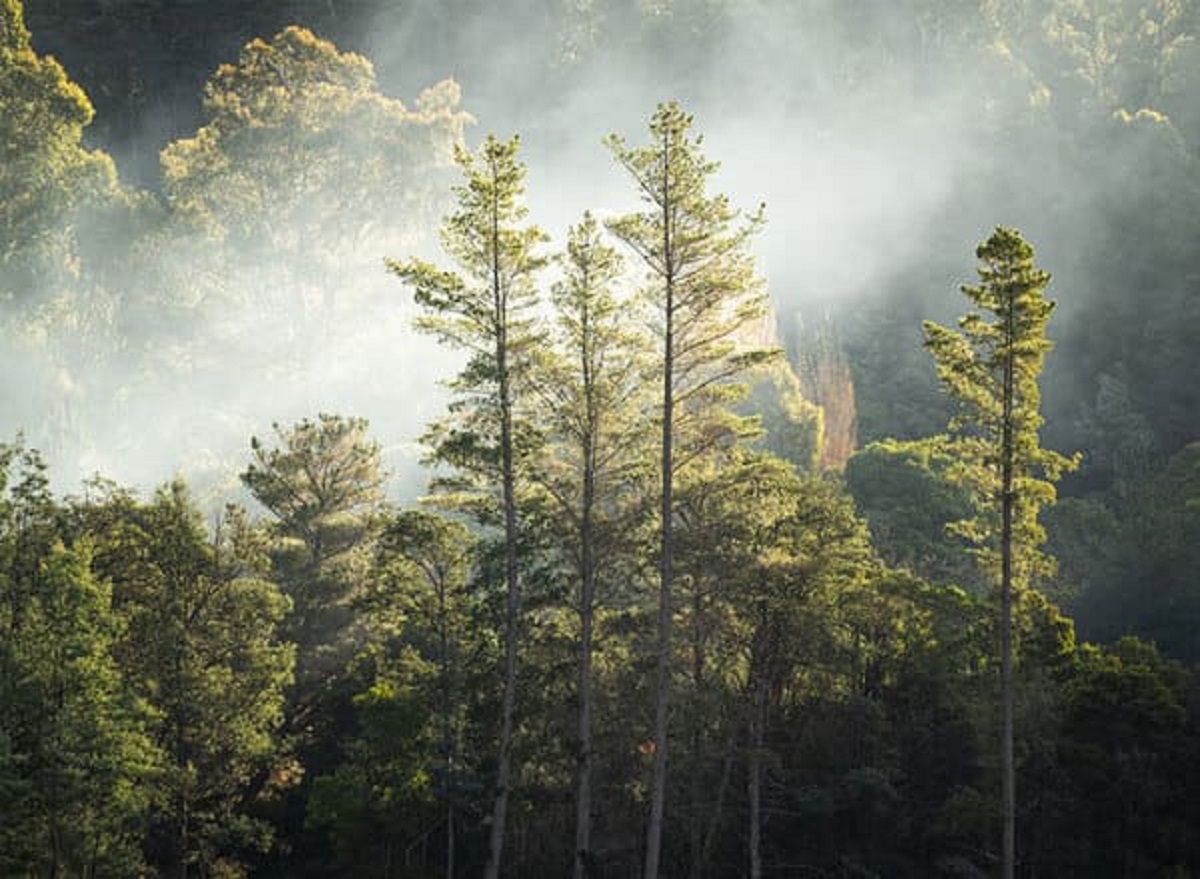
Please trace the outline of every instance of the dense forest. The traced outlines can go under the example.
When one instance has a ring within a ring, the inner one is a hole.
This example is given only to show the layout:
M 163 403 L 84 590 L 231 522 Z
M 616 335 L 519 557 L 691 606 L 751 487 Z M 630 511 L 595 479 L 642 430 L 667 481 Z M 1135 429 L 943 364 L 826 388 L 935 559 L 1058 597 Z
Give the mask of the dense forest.
M 1200 94 L 1200 3 L 1195 0 L 410 0 L 217 0 L 0 0 L 0 877 L 190 877 L 913 877 L 1200 877 Z

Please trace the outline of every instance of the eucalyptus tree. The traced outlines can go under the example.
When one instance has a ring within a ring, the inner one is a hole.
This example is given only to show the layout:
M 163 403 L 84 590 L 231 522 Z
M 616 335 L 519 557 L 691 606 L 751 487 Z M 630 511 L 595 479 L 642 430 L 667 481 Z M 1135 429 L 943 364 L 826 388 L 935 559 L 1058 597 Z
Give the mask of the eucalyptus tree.
M 19 0 L 0 1 L 0 206 L 0 374 L 19 379 L 2 379 L 7 429 L 25 428 L 52 458 L 65 451 L 79 452 L 93 442 L 94 418 L 111 416 L 112 398 L 97 393 L 120 346 L 114 314 L 121 295 L 116 272 L 124 274 L 125 238 L 138 200 L 119 188 L 114 162 L 105 152 L 86 146 L 83 133 L 93 118 L 93 108 L 86 94 L 55 59 L 35 52 Z
M 1052 560 L 1038 551 L 1046 536 L 1037 518 L 1041 508 L 1056 501 L 1055 481 L 1078 462 L 1042 447 L 1038 436 L 1041 425 L 1039 379 L 1050 344 L 1045 331 L 1055 304 L 1043 296 L 1051 275 L 1035 265 L 1033 249 L 1016 230 L 1000 227 L 977 248 L 979 284 L 961 287 L 975 308 L 959 320 L 958 331 L 929 321 L 924 324 L 925 344 L 934 361 L 942 385 L 958 406 L 949 426 L 945 447 L 954 459 L 949 476 L 970 491 L 975 515 L 951 526 L 974 544 L 984 569 L 997 579 L 1000 600 L 999 631 L 1001 694 L 1002 877 L 1012 879 L 1015 869 L 1015 780 L 1013 746 L 1013 593 L 1052 571 Z
M 401 350 L 382 351 L 381 338 L 406 330 L 407 314 L 392 307 L 390 282 L 378 270 L 379 255 L 391 247 L 415 249 L 435 226 L 453 168 L 452 155 L 469 117 L 459 108 L 459 87 L 449 80 L 430 86 L 409 103 L 383 93 L 369 59 L 341 49 L 302 27 L 289 27 L 270 38 L 250 40 L 232 62 L 218 66 L 204 87 L 202 124 L 192 135 L 172 141 L 161 153 L 168 221 L 141 243 L 143 326 L 167 337 L 147 350 L 184 348 L 190 356 L 159 359 L 141 378 L 152 392 L 180 382 L 213 389 L 223 411 L 239 411 L 250 424 L 257 421 L 253 408 L 263 393 L 230 395 L 225 389 L 231 364 L 269 389 L 269 394 L 310 404 L 316 387 L 326 389 L 323 399 L 353 397 L 362 405 L 381 412 L 398 386 L 416 393 L 420 383 L 406 371 L 396 371 L 387 391 L 375 378 L 382 362 L 397 364 Z
M 678 478 L 708 454 L 753 432 L 753 419 L 736 415 L 728 406 L 746 393 L 740 380 L 750 368 L 769 360 L 775 352 L 747 345 L 753 327 L 766 311 L 765 287 L 755 273 L 748 243 L 763 224 L 762 208 L 747 217 L 734 209 L 725 195 L 709 193 L 709 182 L 719 166 L 703 156 L 700 137 L 689 134 L 694 120 L 673 102 L 660 105 L 650 120 L 648 145 L 630 148 L 622 137 L 611 135 L 606 143 L 638 188 L 644 209 L 612 220 L 608 227 L 645 264 L 645 294 L 654 307 L 651 324 L 661 345 L 659 424 L 661 433 L 659 518 L 660 522 L 653 779 L 644 868 L 645 879 L 656 879 L 659 869 L 667 776 L 673 606 L 674 490 Z
M 116 193 L 116 169 L 110 157 L 101 151 L 85 148 L 82 131 L 91 122 L 94 110 L 87 96 L 55 59 L 35 53 L 19 0 L 1 0 L 0 5 L 0 104 L 6 109 L 0 120 L 0 289 L 26 304 L 37 285 L 34 281 L 52 267 L 60 277 L 69 273 L 75 232 L 70 215 L 91 199 Z M 4 282 L 24 282 L 12 289 Z
M 468 117 L 458 109 L 459 87 L 449 79 L 422 92 L 412 108 L 380 91 L 372 63 L 361 55 L 343 51 L 304 28 L 292 25 L 269 39 L 254 39 L 243 47 L 236 62 L 220 65 L 204 86 L 204 123 L 193 136 L 172 141 L 161 154 L 167 199 L 178 221 L 208 233 L 249 270 L 247 279 L 227 278 L 231 283 L 257 283 L 253 305 L 264 308 L 278 327 L 280 305 L 331 319 L 340 277 L 368 270 L 367 262 L 389 241 L 417 235 L 420 221 L 428 218 L 439 173 L 447 169 Z
M 518 158 L 518 138 L 503 141 L 490 135 L 476 154 L 459 148 L 455 154 L 465 180 L 453 189 L 458 203 L 443 224 L 442 243 L 459 270 L 445 270 L 423 260 L 387 261 L 388 268 L 415 291 L 415 299 L 424 311 L 416 326 L 467 355 L 467 364 L 449 386 L 455 395 L 446 418 L 433 425 L 426 438 L 432 461 L 450 469 L 450 475 L 437 483 L 449 502 L 467 506 L 482 523 L 501 526 L 504 546 L 504 689 L 486 877 L 496 879 L 500 871 L 512 775 L 511 751 L 515 716 L 521 583 L 519 485 L 525 478 L 536 439 L 525 416 L 531 370 L 543 340 L 532 313 L 539 300 L 535 280 L 546 260 L 538 251 L 547 236 L 537 226 L 524 223 L 527 211 L 523 204 L 525 168 Z

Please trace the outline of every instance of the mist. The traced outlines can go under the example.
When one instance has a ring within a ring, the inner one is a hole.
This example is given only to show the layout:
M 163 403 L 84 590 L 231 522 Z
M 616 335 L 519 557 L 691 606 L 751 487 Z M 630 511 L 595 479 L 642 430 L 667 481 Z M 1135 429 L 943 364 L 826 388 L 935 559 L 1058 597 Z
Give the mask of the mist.
M 677 99 L 694 115 L 709 156 L 722 164 L 717 183 L 743 209 L 767 203 L 768 227 L 756 245 L 782 333 L 793 354 L 804 345 L 804 326 L 831 322 L 855 366 L 862 440 L 935 430 L 935 418 L 908 416 L 911 400 L 934 400 L 933 376 L 918 342 L 921 318 L 950 319 L 962 309 L 956 286 L 973 279 L 973 247 L 998 223 L 1023 229 L 1056 279 L 1051 294 L 1062 302 L 1051 333 L 1062 342 L 1047 371 L 1052 436 L 1061 443 L 1085 441 L 1073 427 L 1094 394 L 1097 359 L 1083 318 L 1115 283 L 1110 262 L 1096 259 L 1129 205 L 1155 192 L 1121 170 L 1182 161 L 1159 143 L 1176 136 L 1166 115 L 1115 118 L 1108 107 L 1049 87 L 1028 62 L 1040 42 L 1009 45 L 999 15 L 987 8 L 886 10 L 819 2 L 723 4 L 696 1 L 652 4 L 514 4 L 455 17 L 433 2 L 380 10 L 365 6 L 295 23 L 338 30 L 338 50 L 360 52 L 375 65 L 379 99 L 419 115 L 420 91 L 450 76 L 462 89 L 461 104 L 444 107 L 436 147 L 406 155 L 410 173 L 387 182 L 412 192 L 371 193 L 353 156 L 376 155 L 359 140 L 338 165 L 335 127 L 297 150 L 292 167 L 277 172 L 256 216 L 239 227 L 238 181 L 194 182 L 185 196 L 146 172 L 145 158 L 190 138 L 204 122 L 198 88 L 191 111 L 146 101 L 146 113 L 98 144 L 117 157 L 123 180 L 144 181 L 155 204 L 118 269 L 88 287 L 109 298 L 115 337 L 87 355 L 72 350 L 77 338 L 65 332 L 30 353 L 15 339 L 6 344 L 8 399 L 2 429 L 48 451 L 56 480 L 68 486 L 95 472 L 147 487 L 180 472 L 219 495 L 233 490 L 251 437 L 321 411 L 366 416 L 384 447 L 397 496 L 421 492 L 419 436 L 445 403 L 439 383 L 454 373 L 459 359 L 413 331 L 411 293 L 384 273 L 382 259 L 415 255 L 438 260 L 437 224 L 456 176 L 445 145 L 460 137 L 473 146 L 488 132 L 521 135 L 532 218 L 550 232 L 554 249 L 586 208 L 602 216 L 635 208 L 638 196 L 600 141 L 611 131 L 639 143 L 656 102 Z M 329 165 L 311 203 L 277 195 L 304 186 L 317 159 Z M 1073 126 L 1103 136 L 1104 150 L 1080 153 L 1066 131 Z M 83 248 L 107 231 L 82 224 L 73 229 Z M 35 41 L 71 48 L 65 36 L 34 32 Z M 207 220 L 189 217 L 187 199 L 206 203 Z M 898 337 L 880 353 L 872 340 L 881 331 Z M 331 203 L 326 194 L 357 193 Z

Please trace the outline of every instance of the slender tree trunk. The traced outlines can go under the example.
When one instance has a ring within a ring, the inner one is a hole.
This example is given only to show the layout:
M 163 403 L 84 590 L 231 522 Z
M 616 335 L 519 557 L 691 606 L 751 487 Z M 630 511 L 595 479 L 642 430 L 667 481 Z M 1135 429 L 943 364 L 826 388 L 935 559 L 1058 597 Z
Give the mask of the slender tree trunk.
M 690 853 L 690 879 L 701 879 L 704 858 L 701 814 L 704 797 L 704 787 L 702 749 L 704 744 L 701 724 L 697 721 L 691 725 L 691 749 L 693 762 L 690 777 L 689 843 Z M 692 688 L 697 704 L 696 718 L 700 717 L 703 711 L 700 701 L 704 692 L 704 668 L 705 662 L 703 620 L 703 601 L 702 584 L 697 580 L 693 588 L 691 637 L 692 657 Z
M 730 784 L 734 761 L 734 751 L 736 743 L 737 731 L 736 725 L 733 734 L 727 742 L 721 778 L 718 788 L 715 806 L 710 816 L 703 842 L 698 874 L 702 878 L 707 869 L 713 844 L 720 828 L 723 815 L 725 800 Z
M 663 133 L 663 193 L 662 206 L 665 309 L 662 413 L 660 586 L 658 620 L 657 668 L 652 791 L 643 879 L 658 879 L 667 777 L 672 610 L 673 552 L 672 527 L 673 513 L 674 305 L 674 269 L 672 255 L 671 203 L 669 153 L 669 134 Z
M 447 822 L 446 879 L 453 879 L 455 868 L 454 806 L 452 786 L 456 745 L 454 737 L 454 710 L 455 702 L 451 674 L 448 625 L 447 589 L 445 577 L 439 575 L 437 583 L 437 592 L 439 608 L 439 639 L 441 687 L 442 691 L 442 731 L 444 755 L 444 781 L 447 803 Z
M 756 676 L 754 689 L 750 728 L 750 747 L 748 773 L 749 818 L 748 839 L 750 879 L 762 879 L 763 871 L 761 852 L 761 755 L 764 739 L 766 688 L 766 677 L 760 671 Z
M 595 588 L 594 512 L 596 491 L 597 445 L 599 438 L 599 414 L 595 392 L 590 312 L 586 299 L 581 314 L 581 370 L 585 400 L 585 421 L 582 436 L 582 459 L 583 463 L 580 526 L 580 585 L 579 608 L 580 617 L 579 694 L 580 705 L 578 723 L 579 748 L 576 808 L 576 842 L 573 879 L 586 879 L 591 865 L 591 790 L 593 761 L 592 720 L 593 709 L 592 664 Z
M 48 879 L 58 879 L 59 875 L 60 849 L 59 839 L 60 835 L 57 828 L 57 820 L 51 822 L 50 833 L 50 847 L 51 859 L 47 871 L 47 875 Z
M 176 841 L 178 862 L 176 866 L 176 879 L 187 879 L 189 873 L 188 854 L 191 845 L 190 834 L 190 807 L 188 786 L 190 782 L 185 773 L 178 795 L 177 803 L 178 815 L 178 828 Z M 183 717 L 176 716 L 174 723 L 174 761 L 176 767 L 187 767 Z M 173 655 L 175 678 L 176 683 L 183 681 L 182 669 L 184 665 L 182 647 L 177 647 Z
M 505 557 L 506 591 L 504 688 L 496 786 L 489 843 L 489 855 L 485 871 L 485 879 L 498 879 L 500 873 L 511 779 L 511 751 L 516 691 L 517 641 L 519 614 L 519 589 L 517 547 L 517 520 L 512 429 L 511 379 L 507 356 L 507 305 L 500 264 L 499 206 L 493 197 L 491 238 L 493 294 L 497 324 L 496 354 L 501 425 L 502 502 L 505 533 Z M 497 173 L 493 166 L 493 181 Z
M 188 805 L 185 794 L 181 799 L 180 807 L 181 811 L 181 821 L 179 837 L 179 853 L 178 874 L 179 879 L 187 879 L 189 873 L 188 864 L 188 850 L 190 846 Z
M 592 857 L 590 849 L 591 829 L 591 788 L 593 759 L 592 728 L 592 648 L 593 626 L 592 600 L 594 585 L 591 569 L 591 549 L 587 542 L 591 534 L 585 539 L 583 593 L 581 609 L 581 635 L 579 677 L 580 699 L 579 726 L 578 786 L 576 808 L 576 853 L 574 871 L 574 879 L 586 879 Z M 590 530 L 590 521 L 585 526 L 585 532 Z
M 593 527 L 593 508 L 595 501 L 595 455 L 594 436 L 589 436 L 584 444 L 583 505 L 580 533 L 581 546 L 580 619 L 580 731 L 580 756 L 578 760 L 578 787 L 575 803 L 575 879 L 587 877 L 592 856 L 592 646 L 595 594 L 595 555 Z
M 1015 305 L 1010 296 L 1007 306 L 1004 372 L 1003 381 L 1002 468 L 1001 598 L 1001 614 L 1000 627 L 1002 730 L 1001 740 L 1002 804 L 1003 837 L 1002 842 L 1002 879 L 1015 879 L 1015 774 L 1013 744 L 1013 656 L 1012 633 L 1013 577 L 1014 453 L 1013 421 L 1015 314 Z

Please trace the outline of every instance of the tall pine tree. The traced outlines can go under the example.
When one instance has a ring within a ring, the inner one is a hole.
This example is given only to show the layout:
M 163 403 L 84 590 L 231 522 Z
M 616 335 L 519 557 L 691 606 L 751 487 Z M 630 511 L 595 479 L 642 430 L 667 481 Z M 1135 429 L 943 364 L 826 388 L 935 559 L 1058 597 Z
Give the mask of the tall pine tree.
M 977 249 L 979 284 L 961 288 L 977 309 L 960 318 L 958 331 L 930 322 L 924 323 L 925 345 L 934 359 L 939 379 L 958 407 L 949 425 L 947 445 L 955 461 L 951 475 L 970 490 L 977 510 L 974 517 L 954 524 L 954 529 L 974 543 L 984 568 L 997 578 L 1000 596 L 999 637 L 1001 680 L 1002 877 L 1012 879 L 1015 869 L 1015 778 L 1013 748 L 1013 669 L 1012 614 L 1014 590 L 1028 586 L 1040 576 L 1050 572 L 1052 561 L 1038 551 L 1046 536 L 1037 518 L 1040 508 L 1056 500 L 1054 482 L 1077 462 L 1041 447 L 1038 433 L 1042 423 L 1038 379 L 1051 344 L 1045 332 L 1054 304 L 1043 296 L 1051 275 L 1035 266 L 1033 249 L 1015 229 L 999 228 Z
M 761 209 L 745 219 L 722 194 L 710 195 L 707 185 L 719 166 L 703 157 L 700 138 L 689 133 L 694 120 L 675 103 L 660 104 L 650 122 L 650 143 L 632 148 L 615 134 L 606 140 L 615 157 L 635 181 L 645 208 L 610 222 L 610 229 L 646 264 L 646 294 L 655 306 L 653 326 L 661 343 L 661 464 L 658 633 L 653 776 L 644 870 L 644 879 L 658 879 L 666 791 L 673 612 L 674 490 L 679 474 L 713 451 L 753 431 L 750 420 L 736 416 L 728 406 L 746 392 L 737 379 L 752 366 L 768 359 L 773 353 L 745 345 L 750 326 L 766 312 L 764 285 L 755 274 L 748 244 L 763 222 Z
M 425 313 L 416 326 L 469 355 L 467 364 L 449 386 L 456 395 L 447 418 L 435 425 L 425 440 L 432 446 L 431 460 L 453 470 L 453 476 L 438 483 L 467 503 L 485 524 L 499 524 L 503 530 L 505 599 L 504 624 L 504 682 L 499 749 L 486 878 L 499 877 L 512 775 L 511 752 L 514 724 L 520 604 L 518 480 L 530 450 L 529 433 L 522 427 L 521 409 L 530 366 L 541 340 L 530 313 L 538 300 L 534 277 L 546 262 L 537 249 L 547 236 L 536 226 L 523 224 L 527 211 L 523 204 L 525 168 L 517 158 L 518 138 L 504 142 L 490 135 L 476 155 L 458 148 L 455 155 L 466 181 L 455 188 L 457 207 L 443 223 L 442 245 L 460 271 L 446 271 L 421 260 L 387 261 L 390 270 L 415 289 L 415 298 Z
M 554 351 L 541 362 L 536 388 L 545 415 L 539 423 L 547 444 L 534 477 L 548 498 L 556 541 L 566 565 L 576 581 L 579 625 L 576 793 L 575 879 L 586 877 L 594 857 L 591 850 L 594 752 L 593 731 L 595 704 L 593 661 L 596 648 L 596 618 L 605 592 L 618 578 L 635 496 L 640 498 L 631 472 L 644 445 L 640 416 L 648 340 L 633 328 L 629 312 L 634 303 L 618 298 L 615 289 L 624 268 L 619 253 L 603 241 L 600 224 L 589 212 L 570 232 L 566 252 L 562 256 L 563 277 L 552 289 L 555 320 Z

